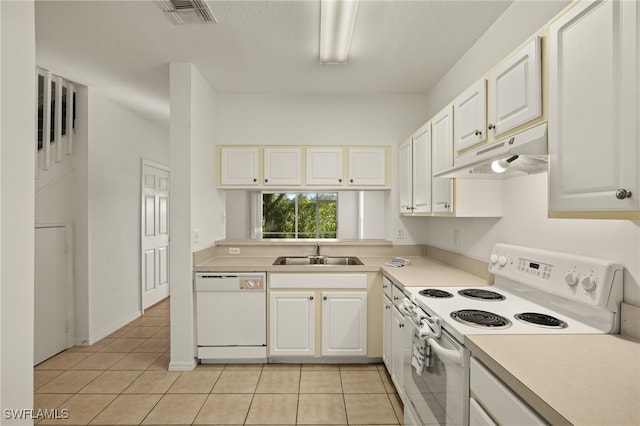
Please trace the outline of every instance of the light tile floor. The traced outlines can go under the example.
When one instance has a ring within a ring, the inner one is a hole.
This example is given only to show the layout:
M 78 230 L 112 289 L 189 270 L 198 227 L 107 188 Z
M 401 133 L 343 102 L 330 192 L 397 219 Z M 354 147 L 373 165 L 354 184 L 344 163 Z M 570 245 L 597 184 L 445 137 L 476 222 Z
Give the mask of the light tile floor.
M 168 298 L 146 311 L 144 315 L 92 346 L 71 348 L 34 367 L 35 409 L 57 410 L 60 418 L 65 408 L 70 416 L 66 419 L 39 418 L 36 424 L 99 425 L 243 425 L 402 425 L 403 408 L 383 364 L 226 364 L 201 364 L 192 372 L 168 372 L 169 354 L 169 303 Z

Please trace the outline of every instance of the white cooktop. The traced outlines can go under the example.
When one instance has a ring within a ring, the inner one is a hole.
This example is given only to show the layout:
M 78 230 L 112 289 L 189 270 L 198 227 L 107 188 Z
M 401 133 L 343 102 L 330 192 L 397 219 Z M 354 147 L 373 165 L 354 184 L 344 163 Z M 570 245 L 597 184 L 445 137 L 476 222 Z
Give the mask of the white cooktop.
M 448 298 L 434 298 L 420 295 L 421 287 L 406 287 L 404 293 L 430 316 L 441 318 L 443 328 L 464 344 L 464 335 L 487 334 L 592 334 L 615 333 L 619 327 L 619 306 L 622 299 L 622 266 L 615 262 L 558 252 L 497 243 L 492 252 L 489 269 L 496 276 L 495 285 L 481 288 L 505 295 L 505 300 L 483 300 L 473 299 L 460 295 L 457 291 L 471 287 L 442 287 L 438 288 L 453 294 Z M 512 323 L 509 327 L 499 329 L 473 326 L 461 323 L 450 316 L 453 311 L 475 309 L 503 316 Z M 515 318 L 516 314 L 530 312 L 548 315 L 565 322 L 568 326 L 564 328 L 549 328 L 523 322 Z
M 599 328 L 592 324 L 586 324 L 571 317 L 522 298 L 514 294 L 498 288 L 492 287 L 481 287 L 499 293 L 505 296 L 504 300 L 489 301 L 485 300 L 475 300 L 459 295 L 458 291 L 470 287 L 446 287 L 441 289 L 453 294 L 452 298 L 434 298 L 422 296 L 418 293 L 423 288 L 405 288 L 405 293 L 411 295 L 413 300 L 428 314 L 433 317 L 440 317 L 443 327 L 458 340 L 464 344 L 464 335 L 487 334 L 598 334 L 607 333 L 611 331 Z M 480 328 L 464 324 L 452 318 L 450 314 L 455 311 L 464 309 L 477 309 L 500 315 L 508 319 L 511 323 L 510 327 L 500 329 Z M 549 315 L 567 323 L 567 328 L 546 328 L 521 322 L 514 317 L 517 313 L 534 312 Z

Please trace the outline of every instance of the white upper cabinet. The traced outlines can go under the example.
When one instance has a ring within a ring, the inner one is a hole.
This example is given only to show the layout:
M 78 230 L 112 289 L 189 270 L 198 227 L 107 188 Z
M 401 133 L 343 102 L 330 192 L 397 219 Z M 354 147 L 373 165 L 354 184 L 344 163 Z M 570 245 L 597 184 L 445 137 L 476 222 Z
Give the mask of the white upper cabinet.
M 413 203 L 412 171 L 412 142 L 411 138 L 399 145 L 399 183 L 400 205 L 400 213 L 407 214 L 412 213 Z
M 549 202 L 550 216 L 569 217 L 640 218 L 637 212 L 640 208 L 638 122 L 640 103 L 638 92 L 639 6 L 637 1 L 581 1 L 549 25 L 549 131 L 550 185 Z M 631 211 L 635 211 L 635 216 L 624 216 Z M 582 216 L 585 211 L 593 214 Z
M 305 183 L 308 185 L 329 185 L 334 186 L 343 184 L 343 148 L 306 148 L 306 179 Z
M 240 148 L 230 147 L 223 147 L 220 152 L 221 162 L 221 174 L 220 181 L 222 185 L 258 185 L 258 167 L 259 149 L 256 147 L 244 147 Z
M 301 184 L 301 149 L 297 148 L 264 148 L 264 184 L 269 186 L 274 185 L 291 185 L 296 186 Z
M 348 148 L 349 180 L 349 185 L 358 186 L 386 186 L 386 148 L 381 147 L 379 148 Z
M 455 118 L 454 124 L 455 128 L 455 150 L 458 152 L 487 140 L 487 121 L 486 80 L 483 78 L 457 97 L 454 102 Z
M 453 106 L 449 105 L 432 118 L 431 122 L 432 134 L 431 140 L 432 150 L 432 165 L 434 174 L 453 166 Z M 433 178 L 431 183 L 432 201 L 432 211 L 435 213 L 449 213 L 453 212 L 453 179 L 449 178 Z
M 512 55 L 494 69 L 492 71 L 489 78 L 489 109 L 490 113 L 488 129 L 492 131 L 494 136 L 498 136 L 512 129 L 539 117 L 542 113 L 541 60 L 540 37 L 535 37 L 519 51 Z
M 431 123 L 427 123 L 414 135 L 412 148 L 413 156 L 412 160 L 413 180 L 413 213 L 431 213 Z
M 412 137 L 399 146 L 399 175 L 400 209 L 400 214 L 422 214 L 431 212 L 431 123 L 428 122 L 415 132 Z

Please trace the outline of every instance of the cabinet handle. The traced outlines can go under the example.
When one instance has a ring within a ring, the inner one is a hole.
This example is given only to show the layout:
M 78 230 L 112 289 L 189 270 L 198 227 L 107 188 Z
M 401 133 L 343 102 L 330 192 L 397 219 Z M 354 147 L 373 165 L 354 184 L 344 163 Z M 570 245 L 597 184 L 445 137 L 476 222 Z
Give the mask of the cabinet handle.
M 323 300 L 327 301 L 326 300 L 328 299 L 327 296 L 323 296 Z
M 342 179 L 341 178 L 337 180 L 339 181 L 337 182 L 342 183 Z
M 390 306 L 386 305 L 385 304 L 385 309 L 390 309 Z
M 382 288 L 383 286 L 383 289 L 385 289 L 389 287 L 385 284 L 383 284 Z
M 618 189 L 615 194 L 616 198 L 622 200 L 628 198 L 629 198 L 632 196 L 632 192 L 628 190 L 624 189 Z
M 488 129 L 491 130 L 495 129 L 496 127 L 493 123 L 489 123 L 488 125 Z
M 310 296 L 309 299 L 310 300 L 314 300 L 314 296 Z
M 265 183 L 268 182 L 268 179 L 266 178 L 264 179 Z
M 253 182 L 257 182 L 257 178 L 253 178 Z
M 398 301 L 399 299 L 399 297 L 398 296 L 394 296 L 393 299 L 394 301 Z
M 403 322 L 402 324 L 401 322 L 399 325 L 399 328 L 403 328 L 404 326 Z
M 476 136 L 482 135 L 482 131 L 476 129 L 474 133 Z
M 352 179 L 350 179 L 350 183 L 353 183 L 355 181 Z

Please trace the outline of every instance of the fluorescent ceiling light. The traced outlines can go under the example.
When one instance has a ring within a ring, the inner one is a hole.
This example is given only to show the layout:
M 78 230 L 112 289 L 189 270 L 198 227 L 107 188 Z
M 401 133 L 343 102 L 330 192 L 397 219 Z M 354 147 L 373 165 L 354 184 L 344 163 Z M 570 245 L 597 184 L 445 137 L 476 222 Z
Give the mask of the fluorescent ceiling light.
M 319 59 L 321 64 L 343 64 L 347 62 L 354 27 L 355 23 L 359 0 L 321 0 L 321 7 L 320 40 L 320 52 Z

